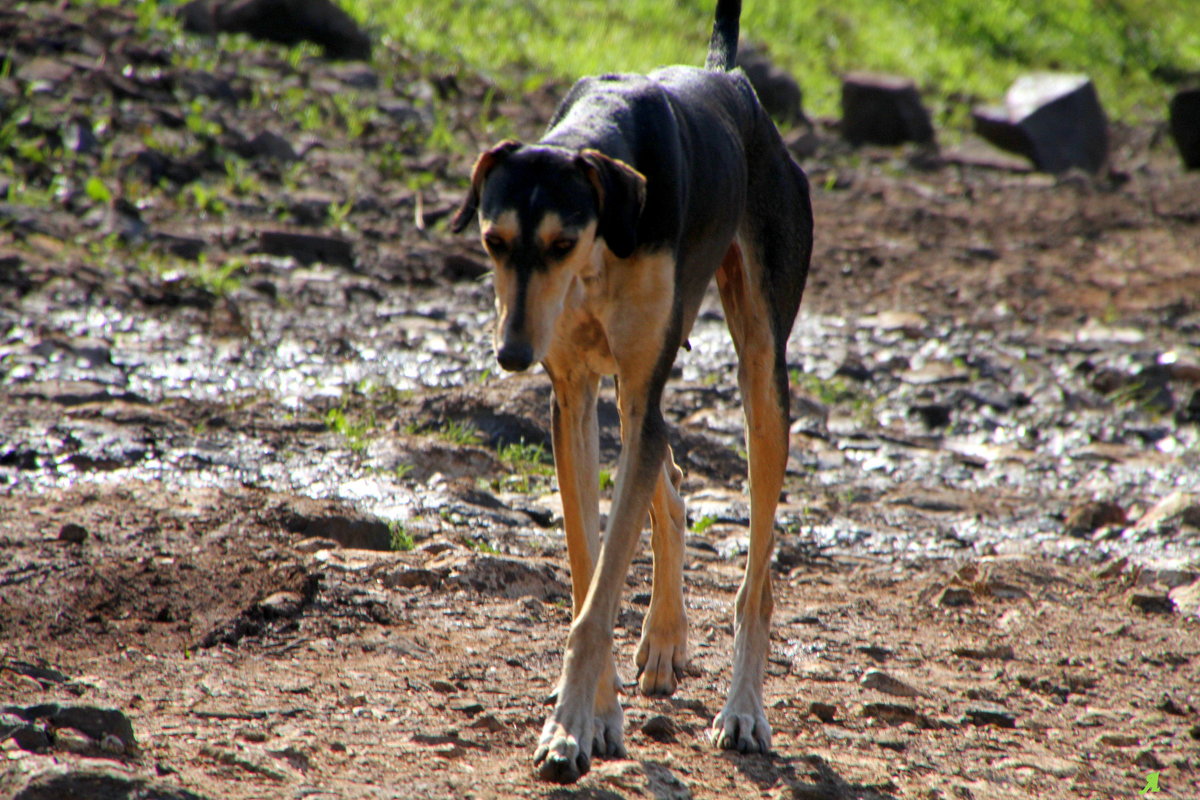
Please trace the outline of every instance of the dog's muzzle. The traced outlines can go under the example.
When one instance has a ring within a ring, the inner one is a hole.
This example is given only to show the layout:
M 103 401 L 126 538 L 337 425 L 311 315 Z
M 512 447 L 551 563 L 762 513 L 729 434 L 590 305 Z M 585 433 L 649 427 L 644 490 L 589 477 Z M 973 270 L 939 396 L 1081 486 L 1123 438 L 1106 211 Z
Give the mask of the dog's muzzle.
M 501 367 L 507 371 L 517 372 L 527 370 L 533 363 L 533 347 L 528 343 L 506 343 L 496 351 L 496 357 Z

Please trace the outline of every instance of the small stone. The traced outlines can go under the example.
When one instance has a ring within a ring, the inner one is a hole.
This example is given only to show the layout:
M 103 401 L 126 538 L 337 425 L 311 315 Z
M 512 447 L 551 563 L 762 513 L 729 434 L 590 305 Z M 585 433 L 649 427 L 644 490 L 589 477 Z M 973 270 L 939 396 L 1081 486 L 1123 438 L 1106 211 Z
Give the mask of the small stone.
M 293 617 L 301 610 L 304 602 L 303 596 L 297 592 L 281 591 L 270 595 L 259 602 L 258 607 L 265 619 L 281 619 Z
M 960 657 L 978 660 L 987 660 L 991 659 L 1002 660 L 1012 660 L 1015 656 L 1014 649 L 1009 645 L 993 645 L 982 647 L 958 647 L 951 649 L 953 654 Z
M 1129 600 L 1130 605 L 1139 609 L 1146 613 L 1163 613 L 1168 614 L 1173 612 L 1175 607 L 1172 597 L 1167 594 L 1156 592 L 1135 592 L 1130 595 Z
M 877 645 L 863 645 L 856 647 L 857 651 L 880 663 L 884 662 L 894 655 L 894 651 L 888 648 Z
M 1178 91 L 1169 103 L 1170 129 L 1185 166 L 1189 169 L 1200 169 L 1200 86 L 1192 86 Z
M 814 701 L 810 703 L 809 709 L 810 713 L 824 723 L 830 723 L 835 720 L 837 712 L 837 705 L 825 703 Z
M 641 731 L 649 738 L 659 742 L 668 743 L 676 741 L 678 727 L 672 719 L 664 715 L 654 715 L 647 719 L 641 727 Z
M 1097 737 L 1096 742 L 1101 745 L 1112 747 L 1130 747 L 1140 745 L 1140 739 L 1133 735 L 1113 733 L 1104 733 Z
M 342 237 L 295 233 L 286 231 L 262 231 L 259 235 L 259 248 L 263 253 L 280 256 L 289 256 L 306 265 L 321 263 L 348 268 L 353 268 L 355 261 L 353 244 Z
M 1189 492 L 1176 491 L 1164 498 L 1142 515 L 1132 528 L 1135 533 L 1175 533 L 1181 526 L 1200 527 L 1200 497 Z
M 302 540 L 293 546 L 300 552 L 309 553 L 318 552 L 322 550 L 336 550 L 342 546 L 339 542 L 330 538 L 313 536 Z
M 900 704 L 881 702 L 865 703 L 862 710 L 862 716 L 878 719 L 889 724 L 919 723 L 922 717 L 913 706 Z
M 455 684 L 448 680 L 442 679 L 433 679 L 429 681 L 430 687 L 439 692 L 445 694 L 453 693 L 458 691 L 458 688 Z
M 450 708 L 471 717 L 475 717 L 484 711 L 484 706 L 476 698 L 460 698 L 449 703 Z
M 87 539 L 89 534 L 86 528 L 81 525 L 74 523 L 66 523 L 61 528 L 57 537 L 61 541 L 73 544 L 81 544 Z
M 966 710 L 964 722 L 978 726 L 991 725 L 1003 728 L 1016 728 L 1016 716 L 1004 709 L 993 707 L 971 707 Z
M 1125 512 L 1120 506 L 1115 503 L 1103 501 L 1091 501 L 1076 507 L 1068 514 L 1064 525 L 1066 533 L 1071 536 L 1084 537 L 1105 526 L 1121 526 L 1126 524 L 1127 520 Z
M 1200 581 L 1196 581 L 1188 585 L 1176 587 L 1170 591 L 1168 597 L 1179 614 L 1187 616 L 1200 617 Z
M 1134 759 L 1134 764 L 1145 769 L 1155 770 L 1159 770 L 1163 769 L 1164 765 L 1154 752 L 1150 748 L 1140 752 Z
M 872 669 L 866 672 L 860 682 L 864 688 L 872 689 L 895 696 L 912 697 L 922 696 L 922 692 L 908 684 L 880 670 Z
M 946 607 L 958 607 L 974 605 L 975 601 L 973 593 L 968 589 L 962 587 L 950 586 L 946 586 L 938 599 L 937 604 Z
M 899 76 L 857 72 L 844 76 L 842 86 L 842 136 L 853 144 L 869 143 L 889 146 L 909 142 L 928 143 L 933 141 L 934 133 L 930 116 L 923 104 L 914 81 Z
M 492 713 L 479 715 L 466 726 L 473 729 L 479 729 L 494 733 L 503 732 L 506 728 L 505 724 Z
M 774 118 L 788 124 L 807 120 L 802 108 L 802 90 L 794 77 L 774 63 L 763 49 L 750 45 L 739 45 L 735 63 L 746 74 L 764 108 Z
M 274 161 L 287 163 L 299 160 L 299 156 L 289 142 L 281 136 L 270 131 L 261 131 L 245 144 L 242 154 L 247 157 L 259 157 Z

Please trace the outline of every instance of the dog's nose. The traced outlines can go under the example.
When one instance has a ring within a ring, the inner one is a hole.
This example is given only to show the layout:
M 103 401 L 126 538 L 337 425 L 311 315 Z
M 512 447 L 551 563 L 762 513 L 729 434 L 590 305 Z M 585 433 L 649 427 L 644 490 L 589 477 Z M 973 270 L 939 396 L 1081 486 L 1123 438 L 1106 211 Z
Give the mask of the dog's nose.
M 496 351 L 497 359 L 502 368 L 508 371 L 524 371 L 531 366 L 533 359 L 533 350 L 531 345 L 527 343 L 506 343 Z

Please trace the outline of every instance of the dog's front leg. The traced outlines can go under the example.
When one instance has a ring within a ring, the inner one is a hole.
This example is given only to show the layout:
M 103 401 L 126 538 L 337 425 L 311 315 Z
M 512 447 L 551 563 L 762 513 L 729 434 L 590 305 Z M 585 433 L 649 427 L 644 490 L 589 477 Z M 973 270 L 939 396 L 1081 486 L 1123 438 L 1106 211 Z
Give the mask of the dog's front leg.
M 587 595 L 599 549 L 599 454 L 596 406 L 599 375 L 580 361 L 575 353 L 560 353 L 555 349 L 545 363 L 554 390 L 551 412 L 555 465 L 562 502 L 573 595 L 573 618 L 578 617 Z M 618 697 L 620 683 L 611 649 L 607 665 L 599 680 L 594 705 L 592 751 L 595 755 L 621 757 L 625 755 L 623 740 L 624 719 Z M 556 702 L 562 688 L 559 684 L 552 696 Z
M 534 757 L 542 779 L 565 783 L 574 782 L 590 768 L 595 701 L 599 684 L 612 662 L 613 628 L 628 568 L 648 513 L 651 496 L 661 470 L 667 444 L 666 427 L 657 403 L 662 386 L 652 387 L 653 370 L 641 370 L 633 374 L 620 370 L 620 404 L 622 420 L 622 448 L 612 510 L 585 601 L 574 621 L 568 637 L 556 706 L 545 725 Z

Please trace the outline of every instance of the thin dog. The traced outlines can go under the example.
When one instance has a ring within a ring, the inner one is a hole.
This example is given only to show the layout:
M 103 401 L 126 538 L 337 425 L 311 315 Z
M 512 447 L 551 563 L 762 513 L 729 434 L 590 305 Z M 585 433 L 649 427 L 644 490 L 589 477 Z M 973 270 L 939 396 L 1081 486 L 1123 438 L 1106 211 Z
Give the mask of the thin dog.
M 769 565 L 774 542 L 774 517 L 788 457 L 789 397 L 785 347 L 805 286 L 812 246 L 813 223 L 807 178 L 791 156 L 744 74 L 735 68 L 741 2 L 719 0 L 705 68 L 675 66 L 642 75 L 609 75 L 581 79 L 562 101 L 542 139 L 533 145 L 507 140 L 484 152 L 474 165 L 469 193 L 451 224 L 458 233 L 478 214 L 484 245 L 495 267 L 496 308 L 495 353 L 502 368 L 517 372 L 541 362 L 552 382 L 552 445 L 563 506 L 574 606 L 555 706 L 542 731 L 534 759 L 541 779 L 569 784 L 588 771 L 592 756 L 624 756 L 623 720 L 613 649 L 613 628 L 628 569 L 649 511 L 653 557 L 652 597 L 635 660 L 643 695 L 673 694 L 687 662 L 687 623 L 682 577 L 686 515 L 680 489 L 682 474 L 673 457 L 660 404 L 664 385 L 714 274 L 734 344 L 745 416 L 751 504 L 751 539 L 744 579 L 736 598 L 733 678 L 727 701 L 711 726 L 714 745 L 744 752 L 768 752 L 772 736 L 761 697 L 773 602 Z M 612 507 L 602 538 L 599 511 L 597 393 L 602 375 L 616 375 L 622 444 Z

